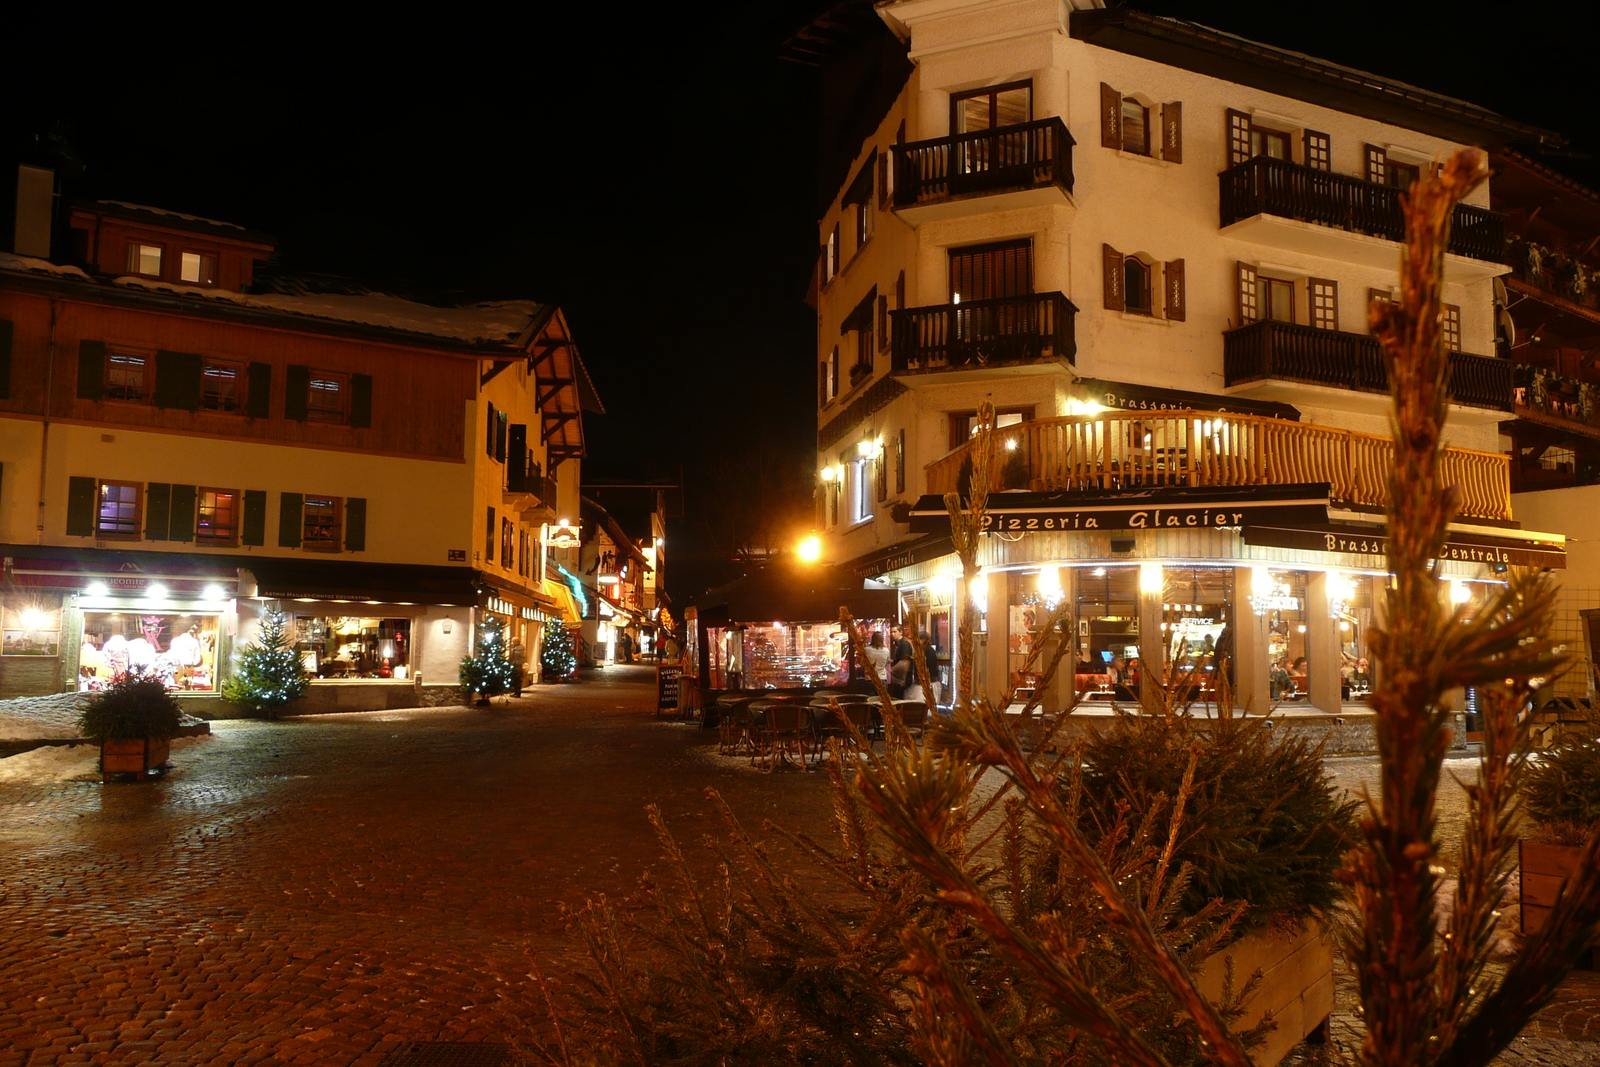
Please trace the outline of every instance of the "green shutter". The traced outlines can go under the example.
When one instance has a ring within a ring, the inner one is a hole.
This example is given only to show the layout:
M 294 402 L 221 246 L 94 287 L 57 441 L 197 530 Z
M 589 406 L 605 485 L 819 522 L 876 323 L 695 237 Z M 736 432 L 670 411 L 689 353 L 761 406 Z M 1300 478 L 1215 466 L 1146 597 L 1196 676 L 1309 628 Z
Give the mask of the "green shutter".
M 366 532 L 367 502 L 366 498 L 347 498 L 345 502 L 345 549 L 353 552 L 364 551 L 366 547 Z
M 352 374 L 351 382 L 350 426 L 358 428 L 370 427 L 372 418 L 372 376 L 363 374 Z
M 96 479 L 83 477 L 70 477 L 67 506 L 66 535 L 87 537 L 93 535 L 97 487 Z
M 14 328 L 11 320 L 0 319 L 0 399 L 9 399 L 11 395 L 10 385 Z
M 172 487 L 169 483 L 149 483 L 147 490 L 145 517 L 145 539 L 156 541 L 169 540 Z
M 199 410 L 201 399 L 202 358 L 197 354 L 161 350 L 156 355 L 156 384 L 154 398 L 156 407 L 195 411 Z
M 265 532 L 267 497 L 266 491 L 254 490 L 245 490 L 241 530 L 241 544 L 249 546 L 263 546 L 265 542 Z
M 103 342 L 84 340 L 79 345 L 78 381 L 76 394 L 77 398 L 97 401 L 103 398 L 104 389 L 103 385 L 106 356 L 106 347 Z
M 303 513 L 303 494 L 285 492 L 280 494 L 280 512 L 278 544 L 282 547 L 298 548 L 301 544 Z
M 247 414 L 253 418 L 266 418 L 270 416 L 272 366 L 265 363 L 253 362 L 249 364 L 247 392 Z
M 196 524 L 196 507 L 197 487 L 189 485 L 173 485 L 171 498 L 170 539 L 175 541 L 190 542 L 194 540 Z
M 301 365 L 291 365 L 286 368 L 286 387 L 284 413 L 286 418 L 299 421 L 307 421 L 309 409 L 310 367 Z

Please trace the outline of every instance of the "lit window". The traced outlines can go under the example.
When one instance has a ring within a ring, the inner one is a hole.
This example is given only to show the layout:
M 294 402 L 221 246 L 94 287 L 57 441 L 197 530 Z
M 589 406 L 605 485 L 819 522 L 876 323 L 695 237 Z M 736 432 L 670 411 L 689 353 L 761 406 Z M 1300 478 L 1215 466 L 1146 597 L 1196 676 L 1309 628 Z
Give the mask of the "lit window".
M 338 552 L 340 548 L 340 499 L 309 496 L 304 497 L 303 545 L 309 551 Z
M 1252 125 L 1250 136 L 1251 140 L 1252 155 L 1256 157 L 1266 157 L 1285 160 L 1290 159 L 1290 139 L 1287 133 Z
M 161 277 L 163 250 L 161 246 L 130 242 L 127 246 L 127 256 L 126 269 L 129 273 L 152 277 Z
M 217 261 L 215 256 L 191 252 L 183 252 L 181 256 L 180 269 L 180 281 L 204 285 L 216 285 L 216 273 Z
M 113 350 L 108 352 L 104 396 L 109 399 L 143 401 L 148 398 L 148 382 L 149 360 L 146 355 Z
M 138 539 L 140 516 L 140 486 L 134 483 L 102 482 L 100 486 L 96 522 L 96 536 L 100 538 L 123 539 Z
M 346 417 L 345 401 L 346 397 L 345 383 L 342 377 L 316 373 L 310 380 L 308 418 L 314 421 L 344 422 Z
M 240 407 L 240 369 L 235 365 L 207 361 L 203 364 L 201 405 L 204 409 L 225 412 L 237 411 Z
M 852 476 L 851 492 L 852 508 L 851 522 L 862 522 L 873 518 L 872 504 L 873 488 L 872 482 L 873 464 L 867 459 L 858 459 L 851 464 Z
M 196 539 L 198 543 L 218 545 L 233 545 L 237 543 L 238 527 L 238 494 L 231 490 L 201 489 L 198 494 Z

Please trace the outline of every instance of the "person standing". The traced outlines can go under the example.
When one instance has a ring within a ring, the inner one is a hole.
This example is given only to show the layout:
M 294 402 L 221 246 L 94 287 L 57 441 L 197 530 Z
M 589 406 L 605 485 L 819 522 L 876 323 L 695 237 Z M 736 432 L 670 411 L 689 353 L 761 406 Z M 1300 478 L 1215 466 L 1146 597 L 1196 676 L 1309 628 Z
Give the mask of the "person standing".
M 525 680 L 526 658 L 526 650 L 519 637 L 514 635 L 507 649 L 507 657 L 512 667 L 512 696 L 521 697 Z
M 869 677 L 881 681 L 887 681 L 889 661 L 889 650 L 885 645 L 882 632 L 875 630 L 871 635 L 868 646 L 864 651 Z
M 931 635 L 926 631 L 922 631 L 918 634 L 923 647 L 925 672 L 922 680 L 930 706 L 937 705 L 941 699 L 938 669 L 938 652 L 932 641 Z

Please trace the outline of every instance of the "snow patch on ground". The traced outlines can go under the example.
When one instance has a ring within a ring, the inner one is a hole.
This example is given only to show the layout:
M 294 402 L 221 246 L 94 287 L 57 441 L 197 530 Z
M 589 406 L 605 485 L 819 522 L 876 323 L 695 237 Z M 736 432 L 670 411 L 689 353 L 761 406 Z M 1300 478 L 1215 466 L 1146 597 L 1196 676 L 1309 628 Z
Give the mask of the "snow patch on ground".
M 86 743 L 72 746 L 46 746 L 0 760 L 0 782 L 30 781 L 35 782 L 56 782 L 99 778 L 97 745 Z M 211 741 L 208 735 L 174 739 L 171 743 L 171 762 L 177 766 L 200 754 L 192 750 Z

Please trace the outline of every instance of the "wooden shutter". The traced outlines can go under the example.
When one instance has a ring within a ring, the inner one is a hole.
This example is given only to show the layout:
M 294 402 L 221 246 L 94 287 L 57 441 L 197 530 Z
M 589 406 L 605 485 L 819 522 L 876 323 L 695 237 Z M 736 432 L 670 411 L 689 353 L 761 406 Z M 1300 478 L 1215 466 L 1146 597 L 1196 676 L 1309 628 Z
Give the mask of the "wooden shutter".
M 508 413 L 504 411 L 498 411 L 495 426 L 495 459 L 503 463 L 506 459 L 509 418 Z
M 266 418 L 270 416 L 272 372 L 272 365 L 265 363 L 253 362 L 249 364 L 246 405 L 247 413 L 251 418 Z
M 190 485 L 178 485 L 172 485 L 169 536 L 172 541 L 189 542 L 194 540 L 196 523 L 196 509 L 197 487 Z
M 887 451 L 880 448 L 874 462 L 875 467 L 876 495 L 876 501 L 882 502 L 887 500 L 888 490 Z
M 160 350 L 156 356 L 156 385 L 154 393 L 155 407 L 195 411 L 199 410 L 201 398 L 202 358 L 197 354 Z
M 10 387 L 14 326 L 12 320 L 0 319 L 0 399 L 9 399 L 11 395 Z
M 280 510 L 278 543 L 280 547 L 299 548 L 302 542 L 303 508 L 303 495 L 298 493 L 280 493 Z
M 1237 268 L 1239 313 L 1241 325 L 1255 321 L 1261 317 L 1260 305 L 1259 280 L 1255 268 L 1249 264 L 1239 261 Z
M 1229 108 L 1226 113 L 1227 123 L 1227 137 L 1230 166 L 1248 161 L 1252 156 L 1251 138 L 1252 122 L 1248 114 Z
M 1100 121 L 1103 147 L 1122 149 L 1121 111 L 1122 101 L 1121 94 L 1103 81 L 1100 86 Z
M 310 367 L 301 365 L 289 365 L 286 369 L 284 412 L 286 418 L 298 421 L 306 421 L 309 413 Z M 299 543 L 297 534 L 296 546 Z
M 1165 263 L 1164 280 L 1165 316 L 1171 321 L 1186 321 L 1185 262 L 1182 258 Z
M 1111 310 L 1123 311 L 1126 307 L 1124 288 L 1124 256 L 1107 244 L 1103 244 L 1104 308 Z
M 1315 328 L 1331 330 L 1338 330 L 1337 281 L 1325 279 L 1310 278 L 1308 284 L 1311 324 Z
M 896 486 L 895 490 L 897 494 L 903 494 L 906 489 L 906 467 L 907 463 L 906 444 L 906 432 L 903 428 L 898 431 L 896 449 L 896 469 L 895 478 Z
M 495 545 L 497 528 L 496 519 L 496 509 L 492 506 L 487 508 L 487 523 L 484 560 L 486 565 L 494 562 L 496 555 Z
M 1323 171 L 1331 171 L 1331 137 L 1327 134 L 1306 129 L 1304 133 L 1304 162 L 1307 167 Z
M 373 381 L 372 376 L 364 374 L 351 374 L 350 426 L 357 428 L 369 428 L 372 423 L 372 395 Z
M 511 424 L 508 431 L 506 485 L 514 491 L 526 491 L 532 488 L 529 483 L 529 467 L 530 455 L 527 445 L 527 424 Z
M 240 544 L 250 546 L 263 546 L 265 542 L 265 534 L 267 495 L 265 491 L 255 490 L 247 490 L 244 494 Z
M 1182 102 L 1171 102 L 1162 105 L 1162 158 L 1169 162 L 1182 163 Z
M 69 477 L 66 524 L 66 535 L 88 537 L 93 535 L 97 495 L 97 479 L 86 477 Z
M 825 406 L 830 399 L 828 391 L 829 377 L 829 365 L 827 361 L 819 361 L 819 406 Z
M 77 398 L 97 401 L 103 399 L 104 387 L 104 374 L 107 355 L 106 346 L 103 342 L 86 340 L 79 343 L 78 377 L 76 394 Z
M 367 498 L 346 498 L 344 512 L 345 522 L 345 547 L 347 551 L 357 552 L 366 550 L 366 536 Z
M 1369 182 L 1383 184 L 1386 180 L 1387 161 L 1385 149 L 1371 144 L 1364 144 L 1365 179 Z
M 497 417 L 495 405 L 491 402 L 487 404 L 485 446 L 487 455 L 493 457 L 495 453 L 495 446 L 497 427 Z
M 149 483 L 146 490 L 145 527 L 145 540 L 162 541 L 169 539 L 172 486 L 168 483 Z

